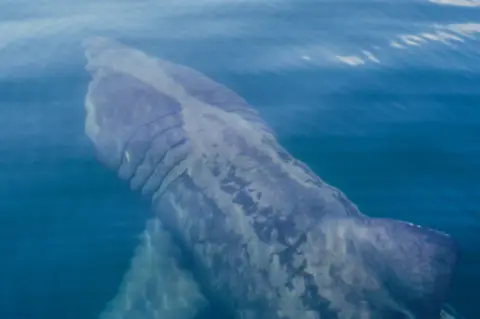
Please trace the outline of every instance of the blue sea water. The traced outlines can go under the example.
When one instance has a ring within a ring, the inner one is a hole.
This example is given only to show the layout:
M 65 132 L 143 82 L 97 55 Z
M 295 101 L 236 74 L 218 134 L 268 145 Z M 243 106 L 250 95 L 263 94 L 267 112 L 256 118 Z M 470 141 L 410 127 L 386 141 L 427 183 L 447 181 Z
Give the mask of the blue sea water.
M 465 318 L 480 318 L 480 143 L 480 3 L 476 0 L 339 1 L 327 0 L 249 0 L 118 1 L 0 0 L 0 318 L 11 319 L 48 318 L 97 318 L 116 294 L 130 263 L 149 215 L 148 205 L 95 160 L 91 147 L 83 131 L 85 113 L 83 103 L 89 78 L 84 69 L 85 61 L 80 42 L 91 34 L 112 36 L 156 56 L 194 67 L 236 91 L 253 105 L 276 132 L 281 143 L 329 183 L 341 189 L 367 215 L 402 219 L 448 232 L 457 240 L 461 255 L 448 301 Z

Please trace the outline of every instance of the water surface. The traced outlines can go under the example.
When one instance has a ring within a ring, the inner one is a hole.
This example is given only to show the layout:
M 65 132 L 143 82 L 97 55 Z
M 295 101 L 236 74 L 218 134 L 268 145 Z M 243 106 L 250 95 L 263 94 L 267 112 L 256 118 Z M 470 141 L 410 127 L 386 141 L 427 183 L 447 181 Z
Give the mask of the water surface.
M 5 318 L 97 318 L 117 292 L 134 254 L 149 215 L 148 206 L 98 163 L 83 132 L 83 101 L 89 79 L 84 69 L 85 61 L 80 43 L 88 35 L 112 36 L 154 55 L 193 67 L 235 90 L 252 104 L 277 133 L 282 144 L 329 183 L 340 188 L 368 215 L 402 219 L 443 230 L 452 234 L 460 246 L 461 258 L 448 302 L 467 318 L 478 318 L 480 313 L 476 303 L 480 281 L 480 145 L 477 140 L 480 135 L 480 9 L 478 1 L 352 1 L 263 0 L 105 1 L 68 2 L 55 0 L 0 0 L 0 178 L 0 284 L 0 317 Z

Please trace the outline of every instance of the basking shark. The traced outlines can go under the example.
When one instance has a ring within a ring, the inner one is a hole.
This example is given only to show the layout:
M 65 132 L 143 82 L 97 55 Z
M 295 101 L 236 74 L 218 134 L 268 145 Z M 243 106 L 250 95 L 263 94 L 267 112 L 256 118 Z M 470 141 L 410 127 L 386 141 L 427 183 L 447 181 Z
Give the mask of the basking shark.
M 327 184 L 303 163 L 290 155 L 277 141 L 274 133 L 246 101 L 229 89 L 193 69 L 156 58 L 111 39 L 96 37 L 84 41 L 88 70 L 92 76 L 85 102 L 86 114 L 85 134 L 90 138 L 100 161 L 130 183 L 131 188 L 151 198 L 153 213 L 181 249 L 193 259 L 193 276 L 207 298 L 220 304 L 237 319 L 364 319 L 439 318 L 457 259 L 456 244 L 447 234 L 402 221 L 367 217 L 340 190 Z

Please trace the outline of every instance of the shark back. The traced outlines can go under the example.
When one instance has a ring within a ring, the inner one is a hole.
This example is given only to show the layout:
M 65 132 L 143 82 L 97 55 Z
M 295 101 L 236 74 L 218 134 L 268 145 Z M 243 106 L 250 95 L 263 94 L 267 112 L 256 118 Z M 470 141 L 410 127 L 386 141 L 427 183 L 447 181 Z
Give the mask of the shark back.
M 104 164 L 116 170 L 121 178 L 129 181 L 132 187 L 151 197 L 155 213 L 181 246 L 195 260 L 197 279 L 211 298 L 217 298 L 242 319 L 402 319 L 406 318 L 439 319 L 457 257 L 455 244 L 447 234 L 396 220 L 370 218 L 360 213 L 357 207 L 339 190 L 325 183 L 308 168 L 281 147 L 268 127 L 246 101 L 224 86 L 189 68 L 158 59 L 109 39 L 95 38 L 85 42 L 88 63 L 87 68 L 93 75 L 86 101 L 87 111 L 86 131 Z

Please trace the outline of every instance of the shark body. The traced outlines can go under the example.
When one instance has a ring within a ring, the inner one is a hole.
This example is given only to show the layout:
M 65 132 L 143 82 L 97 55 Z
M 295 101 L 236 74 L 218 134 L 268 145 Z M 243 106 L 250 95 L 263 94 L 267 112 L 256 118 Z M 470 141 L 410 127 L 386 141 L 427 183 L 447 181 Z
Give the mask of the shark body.
M 152 207 L 157 217 L 194 261 L 196 278 L 205 293 L 219 302 L 238 319 L 439 319 L 457 256 L 454 241 L 446 234 L 401 221 L 371 218 L 365 215 L 339 190 L 327 184 L 304 164 L 291 156 L 277 141 L 272 131 L 246 101 L 229 89 L 192 69 L 153 57 L 111 39 L 91 37 L 84 44 L 88 61 L 87 69 L 93 76 L 86 99 L 86 133 L 92 141 L 101 162 L 115 171 L 135 189 L 152 198 Z

